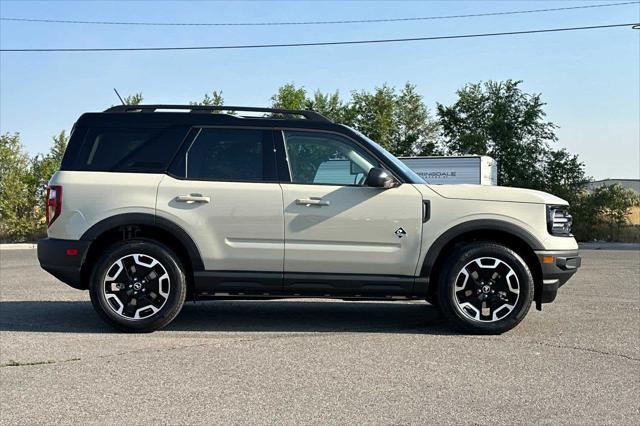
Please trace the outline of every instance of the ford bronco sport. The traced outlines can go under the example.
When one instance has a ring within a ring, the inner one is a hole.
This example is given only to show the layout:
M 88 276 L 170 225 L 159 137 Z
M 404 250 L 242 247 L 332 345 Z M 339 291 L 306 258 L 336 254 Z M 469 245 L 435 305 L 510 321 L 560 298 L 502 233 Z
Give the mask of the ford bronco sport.
M 524 189 L 471 185 L 429 185 L 384 149 L 354 129 L 332 122 L 316 112 L 261 108 L 147 105 L 113 107 L 101 113 L 85 113 L 76 123 L 59 171 L 50 179 L 47 198 L 48 237 L 38 243 L 38 258 L 43 269 L 74 288 L 88 290 L 94 307 L 103 320 L 121 330 L 143 332 L 159 329 L 174 319 L 187 299 L 325 297 L 342 299 L 427 300 L 464 331 L 474 333 L 502 333 L 519 324 L 534 301 L 537 308 L 555 299 L 557 290 L 578 270 L 580 260 L 566 201 L 546 193 Z

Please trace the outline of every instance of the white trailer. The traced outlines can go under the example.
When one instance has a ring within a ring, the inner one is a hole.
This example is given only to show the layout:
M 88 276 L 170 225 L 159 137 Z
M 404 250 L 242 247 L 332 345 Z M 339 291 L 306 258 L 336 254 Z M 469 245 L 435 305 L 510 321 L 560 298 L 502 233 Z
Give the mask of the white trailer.
M 420 176 L 428 183 L 433 184 L 468 184 L 497 185 L 497 162 L 492 158 L 488 156 L 483 156 L 476 155 L 472 156 L 444 156 L 414 157 L 400 157 L 399 159 Z

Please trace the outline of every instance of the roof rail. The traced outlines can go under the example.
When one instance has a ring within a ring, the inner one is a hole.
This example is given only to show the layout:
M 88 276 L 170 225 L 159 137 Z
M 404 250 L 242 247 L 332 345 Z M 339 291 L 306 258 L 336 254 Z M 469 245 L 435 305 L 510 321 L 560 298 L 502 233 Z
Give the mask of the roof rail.
M 330 122 L 332 121 L 321 114 L 310 110 L 299 110 L 272 108 L 232 106 L 215 106 L 193 105 L 120 105 L 109 108 L 104 113 L 125 112 L 155 112 L 158 110 L 186 110 L 191 112 L 224 111 L 259 112 L 301 116 L 308 120 L 317 121 Z

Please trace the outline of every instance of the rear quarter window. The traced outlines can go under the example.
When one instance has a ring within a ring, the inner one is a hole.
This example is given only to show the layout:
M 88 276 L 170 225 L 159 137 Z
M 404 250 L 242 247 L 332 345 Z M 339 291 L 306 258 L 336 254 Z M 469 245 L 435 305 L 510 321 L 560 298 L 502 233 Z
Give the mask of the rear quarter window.
M 73 161 L 64 161 L 62 169 L 84 171 L 136 172 L 157 173 L 164 172 L 178 149 L 185 136 L 188 129 L 184 127 L 166 128 L 94 128 L 86 129 L 79 148 L 72 149 L 76 152 Z

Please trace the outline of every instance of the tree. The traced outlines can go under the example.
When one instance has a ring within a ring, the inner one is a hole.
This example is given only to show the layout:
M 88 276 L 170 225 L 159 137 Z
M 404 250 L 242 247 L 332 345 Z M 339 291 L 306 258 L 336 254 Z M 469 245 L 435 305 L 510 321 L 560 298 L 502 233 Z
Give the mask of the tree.
M 394 138 L 397 133 L 395 115 L 397 100 L 394 88 L 384 84 L 383 86 L 375 88 L 373 93 L 364 91 L 356 92 L 352 92 L 352 97 L 350 106 L 353 116 L 353 124 L 355 128 L 394 154 Z
M 599 206 L 601 206 L 600 212 L 607 222 L 619 228 L 627 223 L 631 208 L 640 205 L 640 196 L 633 190 L 626 188 L 619 184 L 605 185 L 596 188 L 593 192 L 593 196 Z
M 29 157 L 24 151 L 18 133 L 11 134 L 5 133 L 0 136 L 0 240 L 7 241 L 23 241 L 31 236 L 37 226 L 37 221 L 34 206 L 34 197 L 30 190 L 29 167 Z
M 279 88 L 277 92 L 271 98 L 271 108 L 288 109 L 294 109 L 298 110 L 305 109 L 305 105 L 307 101 L 306 95 L 306 91 L 303 87 L 297 89 L 293 83 L 287 83 Z
M 544 187 L 543 164 L 550 142 L 556 142 L 555 130 L 557 126 L 545 119 L 544 104 L 540 94 L 531 94 L 523 92 L 520 88 L 521 81 L 507 80 L 503 82 L 489 81 L 485 83 L 468 84 L 457 92 L 458 99 L 450 108 L 438 103 L 437 109 L 443 136 L 443 143 L 447 153 L 456 155 L 465 154 L 489 155 L 498 161 L 498 181 L 500 185 L 540 189 Z
M 432 118 L 426 105 L 424 104 L 422 96 L 417 93 L 416 86 L 407 82 L 396 100 L 395 112 L 396 122 L 396 129 L 392 145 L 392 152 L 398 156 L 427 155 L 432 155 L 438 153 L 437 147 L 438 125 Z
M 362 91 L 352 93 L 352 100 L 344 115 L 350 118 L 355 128 L 377 142 L 393 154 L 397 156 L 430 155 L 438 153 L 437 146 L 438 124 L 431 116 L 420 94 L 418 94 L 415 86 L 407 82 L 398 95 L 395 89 L 385 84 L 374 89 L 373 93 Z
M 343 102 L 338 91 L 331 93 L 314 92 L 313 97 L 309 98 L 304 87 L 297 88 L 292 82 L 281 87 L 271 98 L 273 108 L 294 109 L 306 109 L 318 112 L 333 121 L 353 127 L 377 142 L 397 156 L 422 155 L 429 155 L 437 152 L 436 144 L 439 125 L 432 118 L 422 98 L 418 93 L 415 86 L 407 82 L 399 95 L 394 88 L 385 84 L 371 92 L 366 91 L 352 92 L 349 102 Z
M 53 137 L 53 144 L 49 152 L 45 155 L 39 154 L 31 158 L 25 153 L 20 140 L 19 134 L 7 134 L 0 135 L 0 240 L 15 241 L 33 240 L 43 234 L 45 225 L 44 219 L 46 204 L 45 195 L 46 185 L 53 173 L 59 169 L 68 141 L 68 137 L 65 131 L 61 132 Z
M 590 180 L 585 174 L 584 167 L 584 163 L 580 161 L 577 155 L 572 155 L 565 148 L 558 150 L 547 150 L 543 165 L 543 190 L 567 200 L 571 203 Z
M 347 106 L 341 100 L 338 92 L 324 94 L 317 89 L 312 99 L 306 99 L 304 103 L 304 109 L 307 109 L 315 111 L 333 121 L 347 124 L 347 117 L 346 110 Z
M 136 94 L 129 95 L 124 98 L 124 103 L 127 105 L 140 105 L 143 101 L 144 99 L 142 93 L 134 93 Z
M 211 95 L 205 94 L 201 102 L 190 102 L 190 105 L 215 106 L 224 106 L 224 99 L 222 93 L 222 91 L 218 91 L 214 90 Z
M 622 240 L 622 231 L 628 224 L 628 218 L 631 208 L 640 206 L 640 196 L 634 191 L 617 184 L 599 186 L 591 191 L 581 190 L 574 198 L 571 206 L 571 210 L 574 217 L 574 224 L 573 231 L 579 241 L 597 240 Z

